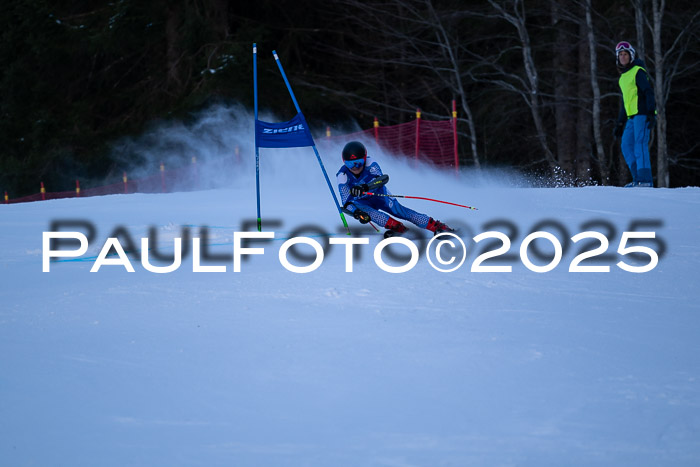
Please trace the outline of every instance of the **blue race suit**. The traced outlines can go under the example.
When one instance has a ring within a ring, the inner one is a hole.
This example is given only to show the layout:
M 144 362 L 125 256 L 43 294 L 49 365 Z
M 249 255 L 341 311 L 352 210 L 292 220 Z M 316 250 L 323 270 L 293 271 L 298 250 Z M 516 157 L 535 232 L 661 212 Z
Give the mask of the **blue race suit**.
M 362 172 L 356 177 L 344 164 L 336 175 L 343 206 L 352 213 L 359 209 L 369 214 L 371 220 L 379 226 L 384 227 L 389 219 L 388 213 L 398 218 L 409 221 L 421 228 L 426 228 L 430 219 L 428 215 L 417 212 L 403 206 L 394 198 L 381 196 L 365 195 L 356 198 L 350 194 L 350 188 L 356 185 L 365 184 L 382 175 L 381 167 L 368 156 Z M 386 195 L 391 194 L 384 185 L 372 192 Z

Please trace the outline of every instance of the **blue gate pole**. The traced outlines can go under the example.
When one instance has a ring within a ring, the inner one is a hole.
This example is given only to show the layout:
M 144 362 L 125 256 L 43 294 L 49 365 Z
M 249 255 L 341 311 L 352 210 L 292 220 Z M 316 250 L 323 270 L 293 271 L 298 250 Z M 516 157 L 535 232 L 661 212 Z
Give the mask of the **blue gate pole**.
M 332 186 L 318 151 L 314 142 L 312 147 L 334 200 L 340 216 L 349 236 L 351 234 L 348 225 L 334 190 Z M 282 66 L 276 51 L 273 50 L 273 55 L 283 78 L 298 114 L 302 114 L 300 108 Z M 313 138 L 311 135 L 307 123 L 304 128 L 312 142 Z
M 257 142 L 257 132 L 254 127 L 255 139 L 255 154 L 256 176 L 256 185 L 257 207 L 257 227 L 259 232 L 261 232 L 260 184 L 259 177 L 259 148 Z M 258 100 L 257 77 L 257 51 L 256 42 L 253 45 L 253 55 L 254 77 L 254 101 L 255 125 L 257 125 L 258 117 Z

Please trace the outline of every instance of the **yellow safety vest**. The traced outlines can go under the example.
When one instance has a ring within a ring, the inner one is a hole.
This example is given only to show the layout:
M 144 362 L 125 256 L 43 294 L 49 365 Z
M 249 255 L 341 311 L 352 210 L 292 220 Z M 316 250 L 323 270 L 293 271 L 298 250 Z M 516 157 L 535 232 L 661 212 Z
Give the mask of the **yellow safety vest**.
M 638 89 L 636 83 L 636 76 L 638 71 L 641 70 L 646 74 L 646 70 L 642 67 L 637 65 L 631 68 L 620 76 L 619 81 L 619 86 L 622 92 L 624 105 L 627 117 L 629 118 L 638 114 Z

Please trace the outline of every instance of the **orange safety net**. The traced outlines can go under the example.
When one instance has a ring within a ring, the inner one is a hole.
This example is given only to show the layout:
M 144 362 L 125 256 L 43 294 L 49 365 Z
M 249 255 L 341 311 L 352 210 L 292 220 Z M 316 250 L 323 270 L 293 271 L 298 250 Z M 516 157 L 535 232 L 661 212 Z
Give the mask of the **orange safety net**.
M 5 204 L 21 203 L 55 199 L 99 196 L 117 194 L 142 193 L 161 193 L 199 189 L 199 173 L 197 165 L 193 164 L 176 169 L 162 170 L 148 176 L 136 179 L 128 179 L 124 181 L 90 188 L 81 188 L 79 194 L 77 190 L 39 193 L 18 198 L 6 199 Z
M 456 149 L 454 120 L 430 121 L 417 118 L 411 122 L 390 126 L 377 126 L 373 128 L 353 133 L 336 136 L 329 136 L 317 140 L 317 145 L 322 146 L 328 142 L 344 143 L 353 140 L 373 140 L 383 149 L 407 160 L 417 160 L 430 163 L 439 167 L 458 168 L 458 161 L 455 156 Z M 201 189 L 198 166 L 195 162 L 179 168 L 165 170 L 164 168 L 148 176 L 131 180 L 124 177 L 124 181 L 96 187 L 68 191 L 39 193 L 14 199 L 5 198 L 5 204 L 10 204 L 55 199 L 98 196 L 114 194 L 143 193 L 160 193 Z M 219 169 L 226 171 L 241 163 L 240 155 L 236 153 L 235 157 L 228 158 Z
M 439 121 L 428 121 L 418 118 L 410 122 L 391 126 L 381 126 L 353 133 L 325 138 L 324 141 L 330 141 L 373 140 L 384 150 L 408 159 L 417 159 L 423 162 L 428 162 L 439 167 L 455 167 L 456 163 L 455 156 L 455 146 L 453 122 L 449 120 Z

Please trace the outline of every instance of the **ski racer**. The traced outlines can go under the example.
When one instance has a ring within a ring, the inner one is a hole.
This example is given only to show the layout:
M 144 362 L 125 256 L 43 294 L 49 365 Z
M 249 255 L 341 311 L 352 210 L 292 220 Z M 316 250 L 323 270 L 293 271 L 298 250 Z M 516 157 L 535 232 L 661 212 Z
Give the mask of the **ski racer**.
M 406 232 L 407 228 L 400 222 L 390 216 L 409 221 L 421 228 L 429 230 L 435 235 L 444 232 L 451 232 L 455 230 L 445 224 L 428 216 L 405 207 L 392 197 L 386 188 L 389 177 L 383 174 L 379 164 L 368 157 L 366 148 L 361 142 L 353 141 L 346 144 L 342 152 L 343 165 L 336 175 L 344 210 L 349 213 L 363 225 L 371 221 L 387 229 L 383 236 L 388 237 Z

